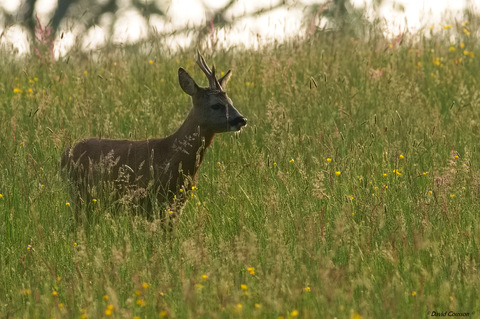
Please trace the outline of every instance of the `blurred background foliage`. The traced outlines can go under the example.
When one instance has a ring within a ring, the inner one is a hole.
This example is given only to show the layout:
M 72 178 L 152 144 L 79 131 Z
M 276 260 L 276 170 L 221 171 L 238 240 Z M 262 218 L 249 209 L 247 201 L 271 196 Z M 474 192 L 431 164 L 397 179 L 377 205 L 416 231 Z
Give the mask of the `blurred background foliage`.
M 160 38 L 175 35 L 187 35 L 192 36 L 194 46 L 213 33 L 214 28 L 230 28 L 241 19 L 266 15 L 278 9 L 301 9 L 303 14 L 302 23 L 309 35 L 322 30 L 348 32 L 356 35 L 364 29 L 357 26 L 367 23 L 365 16 L 365 7 L 356 7 L 348 0 L 315 1 L 309 4 L 296 1 L 282 0 L 261 6 L 257 4 L 256 9 L 239 13 L 235 6 L 239 1 L 230 0 L 221 6 L 214 6 L 201 2 L 206 15 L 202 22 L 196 21 L 180 27 L 158 30 L 151 22 L 153 17 L 156 21 L 163 21 L 167 26 L 172 20 L 169 10 L 171 1 L 133 0 L 126 1 L 120 0 L 59 0 L 51 13 L 48 21 L 40 21 L 36 13 L 38 6 L 45 5 L 38 0 L 21 0 L 21 4 L 13 12 L 0 5 L 0 18 L 3 22 L 4 31 L 11 26 L 19 26 L 29 34 L 28 40 L 33 44 L 32 49 L 39 42 L 51 42 L 59 36 L 63 38 L 63 32 L 75 29 L 76 42 L 81 42 L 91 29 L 102 25 L 105 33 L 105 41 L 107 46 L 112 43 L 115 26 L 121 12 L 132 10 L 139 15 L 147 27 L 147 38 L 155 37 Z M 374 10 L 381 6 L 384 0 L 376 0 L 372 2 Z M 109 26 L 105 29 L 105 20 Z

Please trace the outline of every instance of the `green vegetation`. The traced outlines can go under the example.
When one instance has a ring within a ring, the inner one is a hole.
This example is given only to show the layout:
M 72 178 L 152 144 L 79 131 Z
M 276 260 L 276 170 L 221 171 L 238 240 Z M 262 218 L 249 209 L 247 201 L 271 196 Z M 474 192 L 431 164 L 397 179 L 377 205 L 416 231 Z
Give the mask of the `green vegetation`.
M 90 57 L 78 52 L 53 64 L 32 57 L 20 58 L 2 54 L 0 81 L 0 313 L 12 318 L 159 318 L 347 318 L 424 317 L 434 312 L 477 313 L 480 309 L 480 161 L 478 146 L 480 139 L 480 47 L 478 39 L 479 22 L 473 19 L 469 24 L 437 27 L 428 36 L 412 35 L 390 41 L 371 29 L 367 41 L 329 31 L 316 34 L 304 41 L 294 41 L 254 51 L 203 52 L 221 70 L 234 69 L 228 92 L 238 110 L 248 118 L 249 124 L 240 134 L 219 134 L 208 151 L 189 202 L 170 233 L 163 230 L 161 223 L 120 211 L 110 215 L 100 197 L 93 208 L 97 217 L 90 225 L 76 224 L 66 186 L 59 173 L 59 159 L 64 148 L 77 140 L 89 136 L 142 139 L 170 134 L 180 125 L 190 108 L 190 98 L 179 89 L 177 67 L 184 66 L 198 82 L 206 83 L 204 76 L 194 63 L 194 49 L 171 57 L 162 51 L 162 43 L 151 45 L 148 54 L 136 47 L 103 51 Z

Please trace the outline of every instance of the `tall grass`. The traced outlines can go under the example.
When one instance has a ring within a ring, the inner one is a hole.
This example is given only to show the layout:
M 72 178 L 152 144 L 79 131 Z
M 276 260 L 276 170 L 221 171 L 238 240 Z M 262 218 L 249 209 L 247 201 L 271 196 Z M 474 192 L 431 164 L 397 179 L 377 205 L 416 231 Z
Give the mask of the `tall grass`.
M 65 146 L 87 136 L 139 139 L 169 135 L 180 126 L 190 107 L 189 97 L 181 92 L 176 73 L 179 66 L 185 67 L 197 80 L 205 82 L 201 71 L 194 65 L 193 50 L 172 57 L 157 49 L 148 54 L 129 49 L 99 52 L 94 58 L 77 54 L 54 63 L 6 55 L 1 62 L 0 83 L 0 195 L 0 313 L 13 318 L 169 317 L 174 318 L 347 318 L 422 317 L 437 312 L 469 313 L 474 318 L 480 309 L 479 243 L 480 239 L 480 163 L 477 147 L 480 136 L 480 103 L 478 21 L 473 20 L 467 25 L 433 29 L 428 36 L 409 35 L 397 42 L 375 35 L 366 40 L 324 32 L 303 41 L 293 41 L 254 51 L 204 52 L 221 70 L 234 69 L 228 92 L 238 110 L 248 118 L 249 124 L 240 134 L 218 134 L 207 154 L 191 198 L 171 232 L 164 232 L 161 223 L 120 211 L 112 215 L 99 198 L 94 209 L 97 219 L 90 224 L 76 224 L 65 183 L 59 173 L 59 159 Z

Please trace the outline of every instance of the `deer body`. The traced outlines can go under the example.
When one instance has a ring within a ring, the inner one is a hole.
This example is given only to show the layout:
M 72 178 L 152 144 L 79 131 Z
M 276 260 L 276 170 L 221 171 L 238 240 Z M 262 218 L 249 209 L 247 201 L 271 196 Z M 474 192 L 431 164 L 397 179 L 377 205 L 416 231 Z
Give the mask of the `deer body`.
M 67 172 L 71 183 L 75 204 L 80 206 L 83 202 L 87 203 L 98 195 L 104 195 L 107 184 L 111 185 L 119 197 L 130 195 L 137 198 L 146 199 L 148 194 L 153 192 L 159 205 L 167 204 L 169 212 L 173 214 L 179 213 L 186 199 L 185 193 L 179 190 L 186 190 L 194 184 L 196 175 L 204 157 L 206 149 L 211 143 L 216 133 L 239 130 L 246 125 L 246 119 L 233 107 L 232 102 L 225 92 L 225 87 L 230 75 L 230 71 L 220 79 L 215 78 L 215 69 L 210 70 L 199 53 L 197 63 L 208 78 L 210 86 L 206 88 L 199 87 L 186 71 L 180 67 L 178 73 L 180 85 L 184 91 L 192 97 L 193 107 L 181 127 L 173 134 L 164 138 L 143 140 L 139 141 L 92 138 L 84 140 L 65 150 L 62 157 L 62 168 Z

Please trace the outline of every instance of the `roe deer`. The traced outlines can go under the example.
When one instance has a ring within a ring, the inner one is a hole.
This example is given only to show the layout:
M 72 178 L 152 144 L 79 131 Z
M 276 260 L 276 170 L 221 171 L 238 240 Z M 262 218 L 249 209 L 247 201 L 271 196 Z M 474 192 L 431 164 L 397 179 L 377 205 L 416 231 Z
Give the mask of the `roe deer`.
M 180 213 L 186 200 L 186 190 L 192 187 L 205 154 L 206 149 L 211 143 L 216 133 L 231 131 L 238 131 L 247 124 L 247 119 L 237 111 L 225 91 L 226 85 L 231 75 L 231 69 L 222 77 L 217 80 L 214 65 L 211 70 L 198 51 L 198 57 L 196 62 L 208 79 L 209 87 L 200 87 L 183 68 L 179 68 L 178 75 L 180 85 L 184 92 L 192 97 L 193 106 L 185 120 L 178 130 L 170 136 L 164 138 L 141 140 L 140 141 L 96 138 L 85 139 L 66 149 L 62 156 L 61 163 L 62 169 L 69 177 L 74 205 L 81 206 L 90 203 L 97 197 L 128 201 L 138 199 L 150 214 L 152 208 L 152 199 L 174 216 Z M 148 194 L 154 194 L 149 200 Z

